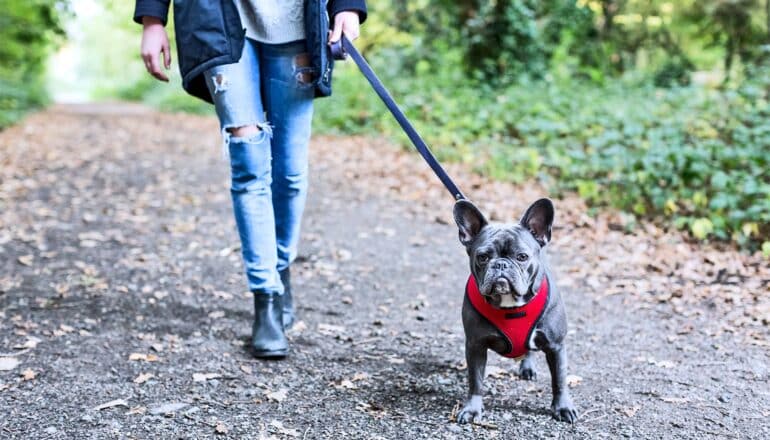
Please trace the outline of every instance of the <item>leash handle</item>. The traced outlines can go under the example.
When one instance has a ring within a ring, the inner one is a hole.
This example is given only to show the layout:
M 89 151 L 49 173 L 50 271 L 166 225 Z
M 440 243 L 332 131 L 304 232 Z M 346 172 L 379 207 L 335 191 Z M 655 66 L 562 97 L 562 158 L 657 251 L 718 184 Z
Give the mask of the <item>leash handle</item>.
M 343 60 L 350 56 L 402 128 L 416 148 L 455 200 L 465 199 L 465 197 L 443 168 L 420 136 L 366 61 L 343 33 L 340 40 L 331 44 L 330 49 L 332 56 L 337 60 Z

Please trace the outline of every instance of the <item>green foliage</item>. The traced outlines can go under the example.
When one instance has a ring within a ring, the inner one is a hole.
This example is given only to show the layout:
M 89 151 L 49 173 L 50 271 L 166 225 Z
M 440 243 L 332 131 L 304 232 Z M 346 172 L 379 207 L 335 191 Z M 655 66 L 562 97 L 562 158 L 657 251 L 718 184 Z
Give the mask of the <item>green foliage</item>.
M 0 129 L 10 124 L 22 116 L 27 110 L 44 104 L 47 99 L 44 83 L 45 64 L 47 57 L 58 42 L 63 31 L 60 26 L 60 18 L 65 6 L 63 2 L 54 0 L 17 1 L 0 0 L 0 52 Z
M 696 239 L 714 238 L 732 241 L 755 250 L 770 237 L 770 109 L 769 84 L 753 81 L 736 90 L 716 91 L 697 87 L 658 89 L 643 84 L 614 81 L 601 88 L 584 82 L 559 83 L 536 82 L 496 89 L 462 81 L 461 67 L 432 69 L 407 80 L 387 70 L 388 57 L 372 56 L 371 61 L 417 128 L 441 158 L 465 161 L 487 176 L 516 182 L 536 176 L 554 191 L 575 191 L 593 206 L 611 205 L 640 217 L 653 219 L 690 231 Z M 407 145 L 396 123 L 353 66 L 338 68 L 334 98 L 318 101 L 316 129 L 349 133 L 385 133 Z M 770 78 L 769 70 L 756 78 Z
M 480 1 L 474 14 L 464 23 L 463 30 L 468 62 L 488 79 L 496 80 L 503 79 L 505 75 L 517 77 L 524 73 L 539 77 L 545 73 L 546 67 L 543 46 L 536 20 L 535 12 L 536 2 L 529 0 L 498 0 L 493 2 Z

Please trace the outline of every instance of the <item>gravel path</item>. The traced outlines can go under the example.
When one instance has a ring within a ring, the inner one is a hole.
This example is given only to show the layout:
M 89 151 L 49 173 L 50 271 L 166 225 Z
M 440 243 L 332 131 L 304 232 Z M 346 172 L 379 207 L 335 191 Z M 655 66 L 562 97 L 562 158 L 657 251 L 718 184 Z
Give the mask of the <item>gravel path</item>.
M 460 307 L 467 270 L 465 256 L 450 220 L 451 201 L 422 169 L 417 156 L 372 139 L 322 137 L 314 138 L 311 188 L 300 257 L 293 270 L 300 322 L 290 335 L 292 356 L 281 362 L 257 361 L 246 350 L 251 314 L 229 202 L 227 170 L 220 156 L 216 122 L 210 118 L 165 114 L 119 105 L 54 107 L 0 133 L 0 438 L 295 438 L 299 439 L 608 438 L 770 438 L 770 375 L 767 325 L 754 319 L 742 326 L 726 319 L 757 306 L 746 299 L 678 301 L 603 289 L 616 276 L 594 278 L 609 265 L 622 272 L 624 263 L 634 261 L 634 251 L 600 258 L 602 250 L 577 246 L 596 228 L 579 224 L 579 200 L 556 199 L 557 223 L 562 208 L 564 223 L 555 230 L 550 256 L 564 290 L 571 330 L 568 337 L 572 394 L 582 416 L 575 426 L 556 422 L 549 416 L 550 380 L 543 357 L 538 357 L 536 382 L 519 381 L 515 362 L 490 355 L 485 422 L 471 426 L 457 426 L 452 418 L 466 391 Z M 535 185 L 506 186 L 471 177 L 453 165 L 469 195 L 484 194 L 483 208 L 510 206 L 510 220 L 540 194 Z M 615 241 L 628 244 L 637 239 L 618 231 Z

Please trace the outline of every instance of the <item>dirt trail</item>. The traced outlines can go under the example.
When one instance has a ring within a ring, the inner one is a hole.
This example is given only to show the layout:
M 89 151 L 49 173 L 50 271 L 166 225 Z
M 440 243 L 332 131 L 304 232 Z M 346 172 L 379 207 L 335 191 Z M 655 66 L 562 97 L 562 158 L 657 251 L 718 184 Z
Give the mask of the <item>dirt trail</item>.
M 33 115 L 0 136 L 0 438 L 295 438 L 299 439 L 528 438 L 770 438 L 770 376 L 767 321 L 768 266 L 761 259 L 715 248 L 698 249 L 677 235 L 646 225 L 627 235 L 610 214 L 590 218 L 577 198 L 556 199 L 557 223 L 549 254 L 566 298 L 571 331 L 568 338 L 574 399 L 582 416 L 575 426 L 554 422 L 548 414 L 551 386 L 543 357 L 538 358 L 536 382 L 519 381 L 514 362 L 491 355 L 484 424 L 458 427 L 451 419 L 466 390 L 460 308 L 467 264 L 450 218 L 451 202 L 415 155 L 369 139 L 321 137 L 313 139 L 312 182 L 300 256 L 294 272 L 301 324 L 291 333 L 292 355 L 282 363 L 252 360 L 245 349 L 251 316 L 229 202 L 227 168 L 221 157 L 215 119 L 161 113 L 116 105 L 57 107 Z M 529 202 L 545 194 L 536 186 L 490 183 L 454 165 L 450 172 L 494 219 L 515 219 Z

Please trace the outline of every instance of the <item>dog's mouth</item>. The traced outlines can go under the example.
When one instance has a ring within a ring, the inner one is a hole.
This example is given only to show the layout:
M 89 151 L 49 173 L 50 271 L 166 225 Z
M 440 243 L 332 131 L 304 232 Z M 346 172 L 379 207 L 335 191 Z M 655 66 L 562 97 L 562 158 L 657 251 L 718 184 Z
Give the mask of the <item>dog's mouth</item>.
M 505 277 L 501 276 L 489 284 L 481 293 L 485 300 L 493 307 L 501 309 L 510 309 L 520 307 L 524 305 L 528 302 L 527 293 L 523 295 L 519 294 L 510 281 Z
M 526 305 L 528 302 L 521 297 L 514 297 L 514 295 L 501 295 L 493 293 L 488 295 L 483 295 L 484 299 L 492 306 L 499 309 L 512 309 L 520 307 Z

